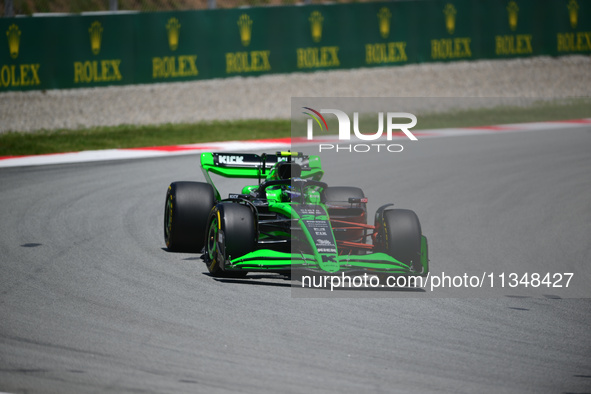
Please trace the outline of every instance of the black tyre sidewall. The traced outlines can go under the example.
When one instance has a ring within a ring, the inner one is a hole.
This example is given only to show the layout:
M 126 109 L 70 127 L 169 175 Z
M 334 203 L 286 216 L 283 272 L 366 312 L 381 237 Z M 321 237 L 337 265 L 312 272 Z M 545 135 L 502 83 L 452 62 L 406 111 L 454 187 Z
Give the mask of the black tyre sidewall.
M 361 216 L 356 214 L 349 216 L 346 209 L 352 205 L 348 202 L 350 198 L 365 198 L 363 190 L 357 187 L 341 186 L 332 186 L 324 189 L 323 194 L 324 202 L 327 206 L 329 215 L 332 219 L 351 220 L 363 224 L 367 224 L 367 210 L 366 203 L 355 204 L 362 209 L 363 213 Z M 336 240 L 345 240 L 365 243 L 364 230 L 349 230 L 346 232 L 335 233 Z M 335 228 L 340 225 L 334 224 Z
M 169 250 L 173 251 L 190 252 L 198 252 L 203 249 L 207 222 L 211 208 L 214 206 L 215 202 L 214 192 L 212 186 L 206 183 L 198 182 L 174 182 L 169 186 L 166 197 L 164 221 L 164 233 L 165 241 Z M 169 232 L 167 237 L 167 220 L 172 216 L 172 221 Z M 172 203 L 172 213 L 170 212 L 169 201 Z
M 216 256 L 215 260 L 209 259 L 209 234 L 206 234 L 206 258 L 209 272 L 214 276 L 223 277 L 244 277 L 248 272 L 238 272 L 225 271 L 221 265 L 226 260 L 235 259 L 255 250 L 257 242 L 256 224 L 254 214 L 250 208 L 244 205 L 232 203 L 219 203 L 210 212 L 207 228 L 207 232 L 209 232 L 210 227 L 217 218 L 219 213 L 219 232 L 223 233 L 223 243 L 220 243 L 216 240 L 212 240 L 217 246 Z
M 415 272 L 422 272 L 422 266 L 420 257 L 421 247 L 421 228 L 419 220 L 415 212 L 411 210 L 399 209 L 385 210 L 382 216 L 381 228 L 383 239 L 383 244 L 385 248 L 385 252 L 396 259 L 406 264 L 411 265 Z
M 225 240 L 225 254 L 227 258 L 237 258 L 255 250 L 256 246 L 256 225 L 254 215 L 250 208 L 240 204 L 230 203 L 228 204 L 219 204 L 220 213 Z
M 325 204 L 331 204 L 343 206 L 349 206 L 348 199 L 351 198 L 364 198 L 365 196 L 363 190 L 357 187 L 341 186 L 331 186 L 323 190 Z M 363 203 L 360 205 L 365 208 L 365 204 Z

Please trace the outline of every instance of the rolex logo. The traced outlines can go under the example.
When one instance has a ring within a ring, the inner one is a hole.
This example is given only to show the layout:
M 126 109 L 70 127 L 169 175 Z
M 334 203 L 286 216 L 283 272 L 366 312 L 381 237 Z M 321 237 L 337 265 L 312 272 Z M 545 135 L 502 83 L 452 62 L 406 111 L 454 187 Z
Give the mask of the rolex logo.
M 102 35 L 103 29 L 100 22 L 96 21 L 91 24 L 89 29 L 91 48 L 94 55 L 98 55 L 100 51 Z
M 517 28 L 518 18 L 518 13 L 519 9 L 516 2 L 514 1 L 509 1 L 508 6 L 507 4 L 508 19 L 510 28 L 513 32 Z
M 21 32 L 16 24 L 12 24 L 8 29 L 6 33 L 8 40 L 10 55 L 13 59 L 17 59 L 19 52 L 20 38 Z
M 166 27 L 168 34 L 168 41 L 170 49 L 174 51 L 178 48 L 180 25 L 178 19 L 174 18 L 170 18 L 167 23 Z
M 239 19 L 237 23 L 239 27 L 240 36 L 242 44 L 246 47 L 250 44 L 252 33 L 252 24 L 253 22 L 247 14 L 244 14 L 239 17 Z
M 322 24 L 324 19 L 322 15 L 319 11 L 315 11 L 311 13 L 309 19 L 310 25 L 312 38 L 314 42 L 320 42 L 322 35 Z
M 455 30 L 456 18 L 457 11 L 456 10 L 453 4 L 448 3 L 445 7 L 443 12 L 445 16 L 445 25 L 447 30 L 449 34 L 453 34 Z
M 390 22 L 391 16 L 392 16 L 390 11 L 387 7 L 382 7 L 377 15 L 378 17 L 380 34 L 384 39 L 388 37 L 390 32 Z
M 570 0 L 567 7 L 568 7 L 570 23 L 572 28 L 575 29 L 578 23 L 578 11 L 579 7 L 576 0 Z

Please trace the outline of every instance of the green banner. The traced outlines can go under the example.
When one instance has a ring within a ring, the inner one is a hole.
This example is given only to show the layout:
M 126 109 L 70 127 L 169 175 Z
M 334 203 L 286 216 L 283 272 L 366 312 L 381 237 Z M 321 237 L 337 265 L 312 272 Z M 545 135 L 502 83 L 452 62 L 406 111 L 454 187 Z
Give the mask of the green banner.
M 398 65 L 426 62 L 505 58 L 546 55 L 591 54 L 591 0 L 474 0 L 432 1 L 408 1 L 172 12 L 106 14 L 71 16 L 0 18 L 0 31 L 4 32 L 5 44 L 0 47 L 0 91 L 69 88 L 182 81 L 240 76 Z

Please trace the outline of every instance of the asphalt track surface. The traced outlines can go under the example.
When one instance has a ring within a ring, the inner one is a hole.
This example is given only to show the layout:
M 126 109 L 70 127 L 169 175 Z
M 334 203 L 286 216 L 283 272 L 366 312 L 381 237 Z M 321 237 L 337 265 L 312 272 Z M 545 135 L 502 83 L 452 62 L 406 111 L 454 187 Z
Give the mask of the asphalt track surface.
M 449 288 L 437 297 L 427 293 L 375 292 L 370 298 L 354 292 L 325 292 L 322 298 L 295 298 L 288 280 L 260 275 L 241 281 L 212 279 L 197 255 L 166 252 L 161 231 L 165 189 L 173 180 L 202 180 L 197 155 L 172 158 L 8 169 L 0 169 L 0 285 L 0 391 L 19 393 L 186 392 L 529 392 L 576 393 L 591 392 L 591 299 L 563 297 L 567 289 L 546 289 L 537 297 L 506 289 L 491 297 L 455 297 L 461 293 Z M 404 154 L 365 156 L 352 161 L 342 154 L 323 162 L 332 185 L 357 183 L 371 199 L 371 210 L 388 201 L 416 211 L 429 238 L 432 272 L 509 271 L 522 267 L 552 272 L 573 272 L 588 290 L 591 229 L 591 128 L 429 139 L 406 145 Z M 225 181 L 221 189 L 233 190 L 234 181 Z

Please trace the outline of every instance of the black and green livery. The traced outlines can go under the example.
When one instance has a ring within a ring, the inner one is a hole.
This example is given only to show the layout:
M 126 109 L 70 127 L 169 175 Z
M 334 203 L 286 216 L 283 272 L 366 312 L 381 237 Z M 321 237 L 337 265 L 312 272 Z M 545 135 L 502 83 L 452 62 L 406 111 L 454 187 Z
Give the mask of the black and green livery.
M 344 272 L 353 275 L 367 273 L 382 276 L 426 276 L 429 270 L 426 237 L 422 235 L 420 223 L 414 211 L 402 209 L 390 209 L 392 203 L 381 207 L 376 212 L 373 225 L 367 223 L 367 199 L 361 189 L 356 187 L 330 186 L 321 181 L 324 174 L 319 157 L 293 152 L 278 152 L 274 154 L 230 153 L 201 153 L 201 165 L 206 182 L 174 182 L 169 186 L 166 198 L 164 221 L 165 242 L 170 251 L 201 252 L 210 273 L 215 276 L 239 277 L 251 272 L 272 272 L 289 274 L 293 271 L 332 274 Z M 232 178 L 258 179 L 257 183 L 243 187 L 239 193 L 231 193 L 223 199 L 211 178 L 211 174 Z

